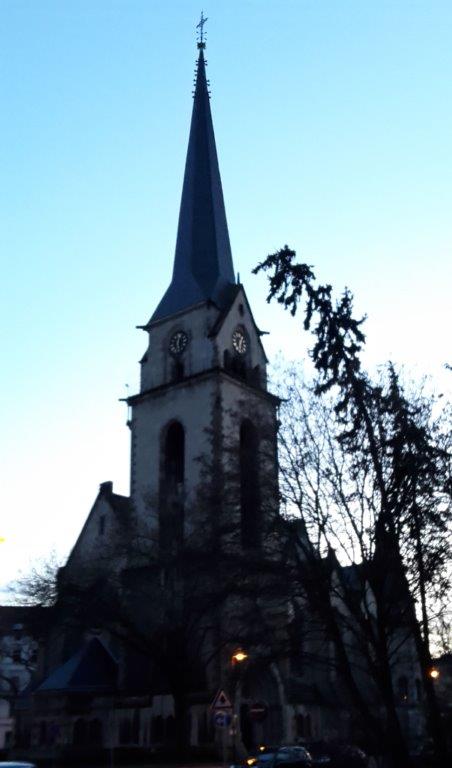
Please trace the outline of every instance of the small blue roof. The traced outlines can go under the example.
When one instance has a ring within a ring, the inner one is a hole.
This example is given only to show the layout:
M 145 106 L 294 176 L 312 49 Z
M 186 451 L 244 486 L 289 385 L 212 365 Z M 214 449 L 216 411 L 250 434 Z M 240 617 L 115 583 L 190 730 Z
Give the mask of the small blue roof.
M 207 300 L 212 300 L 222 309 L 229 299 L 230 287 L 235 284 L 235 279 L 223 196 L 210 105 L 203 48 L 200 44 L 194 100 L 181 203 L 172 281 L 152 317 L 151 323 Z
M 111 654 L 100 640 L 93 637 L 66 662 L 51 673 L 37 689 L 37 693 L 54 691 L 69 692 L 92 692 L 111 689 L 115 687 L 117 678 L 117 663 Z

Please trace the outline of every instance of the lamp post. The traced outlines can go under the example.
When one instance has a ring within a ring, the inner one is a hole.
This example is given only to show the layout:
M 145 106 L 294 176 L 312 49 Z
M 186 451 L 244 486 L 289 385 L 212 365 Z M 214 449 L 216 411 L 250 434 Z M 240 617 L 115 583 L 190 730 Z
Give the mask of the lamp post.
M 233 749 L 232 760 L 234 764 L 236 760 L 236 739 L 238 719 L 238 714 L 236 710 L 236 701 L 237 697 L 236 692 L 236 687 L 234 687 L 233 704 L 233 710 L 231 728 L 231 732 L 233 739 L 232 745 Z M 231 664 L 233 669 L 237 668 L 241 664 L 249 658 L 248 654 L 242 649 L 238 648 L 231 656 Z

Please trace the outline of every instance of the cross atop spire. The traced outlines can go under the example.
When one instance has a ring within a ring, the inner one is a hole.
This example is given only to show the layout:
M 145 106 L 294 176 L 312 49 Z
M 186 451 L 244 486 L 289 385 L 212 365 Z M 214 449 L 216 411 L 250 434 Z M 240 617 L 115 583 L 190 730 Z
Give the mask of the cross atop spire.
M 204 31 L 204 26 L 205 24 L 208 20 L 208 18 L 203 16 L 203 11 L 201 11 L 201 17 L 199 22 L 197 25 L 197 29 L 199 29 L 199 37 L 197 45 L 198 49 L 205 48 Z
M 200 25 L 200 37 L 193 108 L 180 211 L 172 281 L 151 319 L 152 323 L 202 302 L 213 301 L 221 310 L 227 303 L 231 288 L 235 283 L 234 272 L 213 127 L 205 65 L 203 25 L 206 20 L 202 13 Z

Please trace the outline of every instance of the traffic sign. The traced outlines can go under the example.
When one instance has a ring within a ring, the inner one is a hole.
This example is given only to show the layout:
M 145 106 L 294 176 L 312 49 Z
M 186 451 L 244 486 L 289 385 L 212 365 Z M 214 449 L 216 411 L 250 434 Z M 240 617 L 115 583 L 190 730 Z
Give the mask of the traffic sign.
M 228 727 L 231 723 L 231 714 L 228 712 L 223 710 L 219 710 L 214 712 L 213 717 L 213 721 L 215 726 L 219 728 L 224 728 Z
M 251 704 L 249 708 L 249 714 L 251 718 L 257 722 L 263 722 L 267 716 L 268 712 L 268 706 L 263 702 L 258 701 Z
M 211 708 L 213 711 L 220 710 L 232 710 L 232 705 L 230 700 L 224 691 L 224 690 L 220 689 L 217 693 L 212 703 Z

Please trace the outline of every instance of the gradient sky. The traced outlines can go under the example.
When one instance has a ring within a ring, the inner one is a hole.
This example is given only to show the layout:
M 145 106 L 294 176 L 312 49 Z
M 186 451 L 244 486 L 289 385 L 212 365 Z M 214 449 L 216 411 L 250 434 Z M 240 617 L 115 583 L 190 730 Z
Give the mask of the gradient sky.
M 170 280 L 192 99 L 191 95 L 196 51 L 194 31 L 202 6 L 190 0 L 0 0 L 0 164 L 1 346 L 2 350 L 0 459 L 2 500 L 0 515 L 0 585 L 53 548 L 64 555 L 73 544 L 93 502 L 100 482 L 112 479 L 117 492 L 128 493 L 129 443 L 125 407 L 117 399 L 137 390 L 138 363 L 146 344 L 145 335 L 134 327 L 147 321 Z M 451 361 L 452 183 L 452 3 L 448 0 L 211 0 L 205 10 L 213 115 L 235 267 L 244 282 L 259 326 L 272 333 L 265 339 L 268 355 L 304 356 L 307 342 L 296 322 L 265 303 L 266 279 L 249 275 L 254 264 L 286 242 L 339 292 L 347 285 L 355 295 L 358 310 L 367 313 L 368 363 L 372 366 L 389 358 L 448 386 L 442 363 Z

